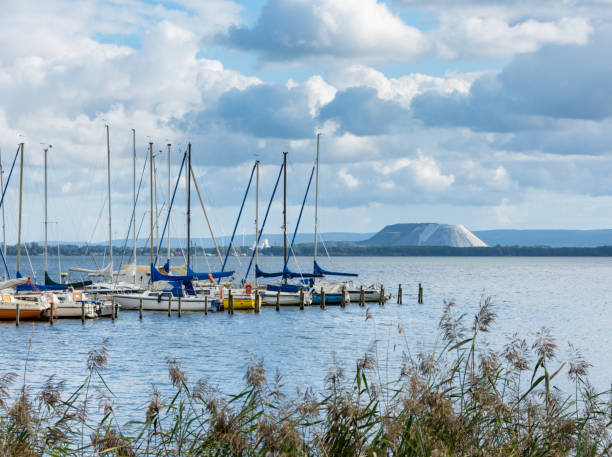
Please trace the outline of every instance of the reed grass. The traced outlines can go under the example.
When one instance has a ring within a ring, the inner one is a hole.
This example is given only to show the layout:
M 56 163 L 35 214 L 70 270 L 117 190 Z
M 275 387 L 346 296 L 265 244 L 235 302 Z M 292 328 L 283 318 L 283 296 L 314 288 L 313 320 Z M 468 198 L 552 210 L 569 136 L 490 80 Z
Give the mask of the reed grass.
M 503 349 L 494 352 L 481 343 L 483 335 L 489 332 L 496 316 L 491 299 L 483 299 L 471 322 L 449 302 L 440 321 L 438 343 L 433 351 L 411 354 L 407 347 L 399 379 L 388 383 L 373 348 L 357 364 L 354 376 L 347 380 L 340 364 L 332 368 L 326 378 L 326 389 L 320 394 L 307 389 L 287 398 L 278 372 L 270 379 L 261 360 L 253 358 L 245 371 L 243 392 L 230 396 L 222 395 L 207 379 L 190 383 L 177 360 L 167 360 L 168 372 L 174 395 L 164 397 L 156 387 L 151 390 L 149 403 L 142 411 L 142 421 L 120 424 L 114 412 L 113 396 L 103 377 L 107 362 L 106 342 L 90 352 L 87 362 L 88 374 L 78 389 L 66 395 L 64 382 L 51 377 L 38 392 L 32 392 L 24 379 L 16 395 L 9 395 L 18 378 L 13 372 L 0 376 L 0 456 L 246 456 L 547 456 L 612 456 L 612 392 L 596 393 L 587 380 L 589 364 L 573 346 L 569 360 L 557 360 L 557 342 L 546 328 L 537 333 L 532 344 L 514 334 Z M 568 376 L 575 389 L 566 394 L 552 386 L 556 376 Z

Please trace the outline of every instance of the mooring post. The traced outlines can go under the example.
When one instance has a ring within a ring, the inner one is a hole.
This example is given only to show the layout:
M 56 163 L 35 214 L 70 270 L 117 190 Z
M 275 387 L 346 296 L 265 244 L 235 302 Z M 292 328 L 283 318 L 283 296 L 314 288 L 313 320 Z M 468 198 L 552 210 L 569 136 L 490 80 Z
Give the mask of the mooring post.
M 346 305 L 345 292 L 345 286 L 343 285 L 341 289 L 341 300 L 340 304 L 343 309 Z
M 233 314 L 233 298 L 231 290 L 231 288 L 230 287 L 228 294 L 228 314 Z
M 168 317 L 171 317 L 171 294 L 168 298 L 168 312 L 167 310 Z
M 16 304 L 16 326 L 18 327 L 20 323 L 20 304 L 18 301 Z
M 324 287 L 321 287 L 320 298 L 320 307 L 321 309 L 325 309 L 326 305 L 325 300 L 325 292 L 323 288 Z
M 281 294 L 280 287 L 277 291 L 276 302 L 276 311 L 279 312 L 280 310 L 280 292 Z
M 384 294 L 384 286 L 381 284 L 379 295 L 379 306 L 383 306 L 384 304 L 385 299 Z
M 114 297 L 113 296 L 113 311 L 115 319 L 118 318 L 118 314 L 119 304 L 115 302 Z
M 257 291 L 255 295 L 255 313 L 259 313 L 260 312 L 261 302 L 261 297 L 258 291 Z
M 398 287 L 397 300 L 397 304 L 402 304 L 402 289 L 401 282 Z
M 418 290 L 418 304 L 423 304 L 423 290 L 422 285 L 423 284 L 419 283 Z
M 141 296 L 139 299 L 139 319 L 142 320 L 143 316 L 143 299 Z
M 115 300 L 114 295 L 111 300 L 111 321 L 114 322 L 115 318 Z
M 52 326 L 54 322 L 53 323 L 54 315 L 54 304 L 55 306 L 53 299 L 51 302 L 50 311 L 49 324 Z
M 178 297 L 178 317 L 181 318 L 182 316 L 182 297 Z
M 304 310 L 304 304 L 305 300 L 304 291 L 303 289 L 300 289 L 300 310 Z
M 208 313 L 208 296 L 205 297 L 204 310 L 204 314 L 207 315 Z
M 83 325 L 85 321 L 85 302 L 83 299 L 81 302 L 81 319 Z
M 360 288 L 360 292 L 359 305 L 363 307 L 365 306 L 365 293 L 363 285 L 361 285 Z

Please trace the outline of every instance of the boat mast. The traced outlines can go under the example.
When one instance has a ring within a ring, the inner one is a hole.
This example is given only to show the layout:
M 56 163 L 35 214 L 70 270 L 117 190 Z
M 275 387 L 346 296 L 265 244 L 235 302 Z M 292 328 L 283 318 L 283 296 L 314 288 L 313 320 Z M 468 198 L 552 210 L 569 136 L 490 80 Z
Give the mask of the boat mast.
M 258 159 L 256 162 L 256 190 L 255 194 L 256 198 L 255 207 L 255 262 L 258 266 L 258 240 L 259 236 L 258 219 L 259 194 L 259 169 L 260 163 Z M 255 273 L 255 285 L 257 288 L 258 279 L 257 281 L 257 276 Z
M 19 195 L 19 205 L 18 228 L 18 233 L 17 256 L 17 272 L 20 273 L 21 255 L 21 239 L 22 217 L 22 200 L 23 178 L 23 173 L 24 151 L 24 144 L 23 142 L 19 144 L 20 148 L 20 172 Z
M 169 143 L 167 144 L 168 152 L 168 212 L 170 212 L 171 185 L 171 144 Z M 167 236 L 168 240 L 167 253 L 168 260 L 170 260 L 171 254 L 171 249 L 170 226 L 170 218 L 168 218 L 167 227 Z M 170 274 L 169 270 L 167 274 Z
M 286 214 L 287 192 L 287 152 L 283 152 L 283 174 L 284 172 L 283 181 L 284 188 L 283 203 L 283 251 L 284 261 L 283 265 L 287 265 L 287 229 Z M 284 278 L 285 283 L 287 283 L 287 278 Z
M 153 200 L 154 196 L 153 191 L 153 144 L 151 141 L 149 144 L 149 151 L 150 173 L 150 260 L 151 266 L 153 266 L 154 260 L 154 242 L 153 237 L 154 233 L 153 218 Z
M 47 200 L 48 202 L 47 185 L 47 160 L 48 148 L 53 146 L 49 145 L 44 150 L 44 270 L 46 274 L 48 270 L 48 207 Z M 61 270 L 60 273 L 61 276 Z
M 133 213 L 132 217 L 133 235 L 133 247 L 134 269 L 134 283 L 136 283 L 137 249 L 137 239 L 136 216 L 136 156 L 135 133 L 135 129 L 132 129 L 133 157 Z
M 316 163 L 315 191 L 315 213 L 314 236 L 314 261 L 316 261 L 317 253 L 317 247 L 318 225 L 318 203 L 319 181 L 319 145 L 320 133 L 317 133 L 317 140 Z
M 109 131 L 109 127 L 107 123 L 106 128 L 107 157 L 107 176 L 108 198 L 109 229 L 109 256 L 111 268 L 110 275 L 112 281 L 113 271 L 113 260 L 112 237 L 112 216 L 111 193 L 110 164 L 110 154 Z
M 5 255 L 6 255 L 6 233 L 5 218 L 5 214 L 4 205 L 2 205 L 2 224 L 3 244 L 2 248 Z M 1 149 L 0 150 L 0 186 L 3 192 L 4 186 L 4 172 L 2 164 Z M 4 269 L 3 278 L 5 281 L 7 278 L 7 273 Z
M 187 272 L 190 268 L 191 252 L 191 238 L 190 233 L 191 211 L 190 197 L 191 177 L 191 143 L 188 143 L 188 154 L 187 158 L 188 162 L 187 171 L 187 211 L 186 215 L 187 221 Z

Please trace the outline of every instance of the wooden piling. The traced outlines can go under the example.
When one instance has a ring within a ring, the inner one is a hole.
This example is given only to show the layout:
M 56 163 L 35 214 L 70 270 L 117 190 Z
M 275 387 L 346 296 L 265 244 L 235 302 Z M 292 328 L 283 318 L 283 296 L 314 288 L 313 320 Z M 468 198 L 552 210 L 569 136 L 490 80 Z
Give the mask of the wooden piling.
M 277 291 L 276 302 L 276 311 L 279 312 L 280 310 L 280 292 L 281 294 L 280 287 Z
M 384 291 L 384 287 L 385 286 L 381 285 L 379 295 L 379 306 L 383 306 L 385 301 Z
M 260 292 L 256 292 L 255 297 L 255 313 L 259 313 L 261 308 L 261 297 L 259 293 Z
M 341 298 L 340 305 L 343 309 L 346 305 L 345 292 L 345 286 L 343 285 L 341 289 Z
M 115 318 L 115 299 L 113 295 L 111 302 L 111 321 L 114 322 Z
M 119 304 L 115 302 L 114 296 L 113 298 L 113 314 L 115 319 L 118 318 L 118 314 Z
M 401 282 L 398 287 L 397 300 L 397 304 L 402 304 L 403 297 L 402 296 L 402 289 Z
M 143 316 L 143 299 L 141 296 L 139 299 L 139 319 L 142 320 Z
M 325 300 L 325 292 L 323 288 L 321 288 L 320 299 L 320 307 L 321 309 L 325 309 L 326 305 Z
M 51 301 L 50 311 L 49 314 L 50 314 L 49 319 L 49 323 L 51 326 L 55 323 L 53 322 L 54 318 L 54 311 L 55 306 L 54 301 Z
M 208 313 L 208 296 L 205 297 L 204 310 L 204 314 L 207 315 Z
M 83 325 L 85 322 L 85 301 L 82 300 L 81 303 L 81 319 Z
M 171 317 L 171 305 L 172 303 L 171 294 L 168 298 L 168 313 L 167 311 L 168 317 Z
M 20 303 L 17 302 L 16 305 L 16 326 L 18 327 L 20 323 Z
M 360 288 L 360 296 L 359 303 L 361 307 L 364 307 L 365 305 L 365 293 L 363 285 L 361 285 Z
M 179 296 L 178 299 L 178 317 L 181 318 L 182 316 L 182 297 Z
M 304 304 L 305 300 L 304 291 L 303 289 L 300 289 L 300 310 L 304 310 Z
M 423 284 L 419 283 L 418 288 L 418 304 L 423 304 L 423 290 L 422 285 Z
M 232 315 L 234 311 L 233 306 L 233 298 L 232 294 L 231 289 L 229 289 L 228 294 L 228 314 Z

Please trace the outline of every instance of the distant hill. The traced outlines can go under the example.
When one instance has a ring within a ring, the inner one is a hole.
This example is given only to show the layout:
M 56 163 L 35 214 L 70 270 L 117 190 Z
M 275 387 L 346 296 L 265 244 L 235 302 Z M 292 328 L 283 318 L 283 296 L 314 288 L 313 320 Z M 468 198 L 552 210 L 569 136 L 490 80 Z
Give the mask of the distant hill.
M 490 246 L 538 246 L 561 247 L 587 247 L 612 246 L 612 229 L 588 230 L 509 230 L 490 230 L 476 231 L 473 233 Z
M 386 226 L 379 232 L 370 238 L 357 243 L 363 246 L 440 246 L 463 247 L 470 247 L 487 246 L 484 242 L 462 225 L 456 225 L 429 223 L 411 223 L 409 224 L 397 224 Z

